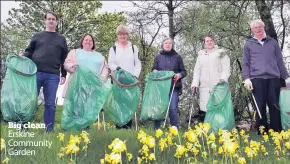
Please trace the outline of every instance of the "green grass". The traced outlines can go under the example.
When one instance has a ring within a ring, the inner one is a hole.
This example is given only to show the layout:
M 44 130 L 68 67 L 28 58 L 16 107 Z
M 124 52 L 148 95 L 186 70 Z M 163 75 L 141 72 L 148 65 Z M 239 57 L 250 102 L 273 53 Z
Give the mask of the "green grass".
M 99 163 L 100 159 L 104 157 L 105 151 L 109 153 L 112 151 L 108 149 L 108 145 L 112 142 L 113 139 L 118 138 L 122 140 L 126 140 L 128 152 L 133 154 L 133 161 L 132 163 L 136 164 L 137 162 L 138 151 L 140 150 L 141 146 L 137 138 L 137 132 L 134 130 L 116 130 L 113 126 L 105 132 L 99 132 L 97 127 L 92 126 L 87 132 L 89 133 L 89 138 L 91 142 L 88 147 L 88 153 L 86 157 L 83 151 L 81 151 L 77 158 L 77 163 L 84 164 L 88 164 Z M 36 156 L 8 156 L 9 160 L 9 163 L 16 164 L 61 164 L 69 162 L 58 158 L 56 155 L 59 151 L 61 146 L 64 146 L 56 137 L 59 132 L 65 133 L 65 141 L 67 142 L 70 134 L 80 134 L 61 130 L 60 128 L 56 128 L 55 133 L 45 133 L 42 128 L 37 130 L 29 129 L 29 132 L 35 132 L 35 138 L 13 138 L 15 140 L 30 141 L 40 141 L 47 140 L 52 142 L 52 148 L 44 147 L 25 147 L 28 149 L 35 150 Z M 157 147 L 156 152 L 156 156 L 157 160 L 156 163 L 161 164 L 175 164 L 179 162 L 174 156 L 175 151 L 176 147 L 174 146 L 164 152 L 160 152 L 160 151 Z M 252 161 L 253 164 L 260 163 L 270 164 L 277 163 L 286 164 L 289 159 L 283 158 L 279 161 L 277 161 L 277 157 L 273 155 L 274 146 L 267 147 L 269 152 L 269 156 L 263 158 L 263 161 L 257 160 Z M 8 141 L 12 138 L 7 136 L 9 131 L 7 123 L 1 122 L 1 137 L 5 139 L 7 148 L 8 149 L 12 147 L 8 145 Z M 37 112 L 33 122 L 43 122 L 42 114 L 43 116 L 43 106 Z M 62 108 L 58 106 L 56 111 L 56 124 L 60 123 L 61 112 Z M 256 133 L 251 133 L 249 141 L 252 139 L 258 141 L 262 139 L 261 137 L 256 135 Z M 154 131 L 149 128 L 144 129 L 147 134 L 154 135 Z M 211 162 L 201 162 L 203 161 L 199 156 L 199 163 L 213 163 Z M 3 160 L 4 156 L 3 150 L 1 156 L 1 160 Z M 216 159 L 218 164 L 222 163 L 220 159 Z M 185 130 L 181 128 L 180 132 L 182 135 Z M 15 147 L 15 149 L 24 149 L 24 147 Z M 180 163 L 186 163 L 186 162 L 180 159 Z M 249 159 L 246 158 L 248 163 L 250 163 Z M 237 163 L 235 159 L 233 163 Z M 182 138 L 182 143 L 185 143 Z M 176 143 L 177 142 L 177 138 L 175 138 Z

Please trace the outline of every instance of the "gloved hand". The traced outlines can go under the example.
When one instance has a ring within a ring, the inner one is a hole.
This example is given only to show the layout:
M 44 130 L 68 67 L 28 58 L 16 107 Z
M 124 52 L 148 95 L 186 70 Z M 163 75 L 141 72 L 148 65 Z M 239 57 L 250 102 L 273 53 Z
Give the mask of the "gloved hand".
M 119 66 L 115 69 L 117 70 L 121 69 Z
M 289 77 L 284 81 L 286 82 L 286 86 L 289 87 L 290 87 L 290 77 Z
M 158 72 L 158 70 L 154 69 L 153 72 Z
M 196 93 L 196 87 L 192 87 L 191 90 L 193 95 L 194 94 Z
M 226 80 L 222 79 L 220 79 L 219 83 L 226 82 L 228 82 Z
M 245 80 L 244 83 L 244 87 L 249 90 L 252 90 L 253 88 L 251 80 L 249 78 Z

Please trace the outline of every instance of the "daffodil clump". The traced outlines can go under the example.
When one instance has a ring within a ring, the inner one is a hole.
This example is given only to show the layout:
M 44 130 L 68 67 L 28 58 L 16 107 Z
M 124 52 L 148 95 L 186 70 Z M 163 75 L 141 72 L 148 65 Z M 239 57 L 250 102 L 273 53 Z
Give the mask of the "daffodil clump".
M 139 155 L 137 159 L 138 163 L 139 164 L 143 162 L 144 161 L 145 163 L 149 163 L 149 161 L 154 161 L 156 160 L 155 153 L 156 139 L 154 137 L 147 134 L 144 131 L 140 130 L 137 135 L 137 139 L 138 139 L 141 145 L 141 148 L 138 153 L 139 153 Z M 159 129 L 158 129 L 155 134 L 156 138 L 160 138 L 163 134 L 163 132 Z
M 85 157 L 87 154 L 88 146 L 90 143 L 89 134 L 85 131 L 81 131 L 83 132 L 79 135 L 70 135 L 67 145 L 64 144 L 65 140 L 65 134 L 61 133 L 58 133 L 57 137 L 62 144 L 63 145 L 60 149 L 60 151 L 61 152 L 57 153 L 58 158 L 60 158 L 66 160 L 65 156 L 67 155 L 69 157 L 69 163 L 76 163 L 77 158 L 77 154 L 81 151 L 84 151 L 85 153 Z M 74 155 L 74 159 L 73 157 Z
M 109 146 L 108 144 L 108 148 L 112 151 L 109 155 L 106 151 L 105 156 L 105 157 L 100 160 L 100 163 L 103 164 L 107 163 L 114 164 L 118 164 L 122 163 L 122 153 L 125 153 L 127 158 L 127 161 L 131 161 L 133 157 L 133 155 L 132 154 L 127 152 L 126 142 L 119 139 L 120 138 L 115 138 Z
M 6 152 L 7 154 L 6 147 L 6 143 L 5 138 L 4 140 L 1 136 L 1 145 L 0 150 L 2 155 L 2 152 L 4 152 L 5 156 L 3 160 L 2 159 L 1 164 L 8 164 L 9 160 L 9 157 L 8 159 Z

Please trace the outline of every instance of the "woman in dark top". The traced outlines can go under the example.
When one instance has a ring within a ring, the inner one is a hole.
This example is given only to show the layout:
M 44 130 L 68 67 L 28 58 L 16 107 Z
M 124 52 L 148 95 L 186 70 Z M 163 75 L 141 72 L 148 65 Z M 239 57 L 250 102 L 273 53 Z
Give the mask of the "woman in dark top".
M 186 72 L 183 62 L 182 58 L 173 48 L 173 40 L 169 38 L 167 38 L 163 40 L 161 47 L 162 49 L 160 53 L 155 57 L 154 62 L 152 69 L 152 71 L 172 71 L 176 74 L 175 75 L 172 80 L 170 93 L 171 93 L 173 86 L 174 81 L 176 81 L 170 104 L 169 111 L 170 124 L 178 128 L 179 125 L 178 110 L 179 95 L 181 95 L 182 91 L 182 84 L 181 79 L 185 77 L 187 73 Z M 155 121 L 154 124 L 154 128 L 157 129 L 160 127 L 161 121 Z

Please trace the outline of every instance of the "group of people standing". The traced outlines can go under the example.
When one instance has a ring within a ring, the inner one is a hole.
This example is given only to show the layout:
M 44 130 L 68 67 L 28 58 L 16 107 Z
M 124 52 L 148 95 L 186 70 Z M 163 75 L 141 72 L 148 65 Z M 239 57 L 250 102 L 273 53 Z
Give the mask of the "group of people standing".
M 138 47 L 128 41 L 129 31 L 127 26 L 121 25 L 116 29 L 117 41 L 110 49 L 109 52 L 108 63 L 102 54 L 96 51 L 95 41 L 92 35 L 88 34 L 83 35 L 80 42 L 80 48 L 68 51 L 67 43 L 65 37 L 56 32 L 58 17 L 54 12 L 49 12 L 44 15 L 45 30 L 34 35 L 31 40 L 30 44 L 20 56 L 25 56 L 31 59 L 37 66 L 37 87 L 38 93 L 43 86 L 44 102 L 45 100 L 44 122 L 46 125 L 46 131 L 53 131 L 56 105 L 55 104 L 56 92 L 59 84 L 65 84 L 63 95 L 64 98 L 71 78 L 76 70 L 77 66 L 82 66 L 87 68 L 101 77 L 102 81 L 106 81 L 110 71 L 112 72 L 119 69 L 123 69 L 130 73 L 138 79 L 141 71 L 141 63 L 138 56 Z M 277 130 L 281 130 L 281 125 L 277 123 L 280 118 L 279 111 L 275 106 L 278 106 L 280 86 L 280 77 L 286 79 L 287 83 L 290 83 L 289 75 L 286 69 L 280 49 L 277 42 L 265 34 L 263 21 L 256 20 L 251 23 L 251 27 L 254 37 L 246 42 L 244 49 L 243 60 L 243 75 L 245 87 L 248 89 L 254 88 L 253 92 L 257 100 L 257 102 L 263 116 L 265 116 L 266 102 L 270 109 L 270 115 L 271 119 L 270 128 Z M 228 82 L 230 75 L 230 59 L 227 51 L 216 46 L 214 37 L 210 35 L 206 35 L 203 39 L 204 49 L 198 52 L 198 56 L 194 68 L 192 84 L 192 92 L 196 92 L 199 87 L 200 99 L 200 110 L 206 112 L 206 105 L 212 88 L 219 82 Z M 171 82 L 175 82 L 175 87 L 171 86 L 173 92 L 169 110 L 170 124 L 179 128 L 178 107 L 179 97 L 182 92 L 182 80 L 187 74 L 182 58 L 174 49 L 174 42 L 169 38 L 165 38 L 161 45 L 162 50 L 155 57 L 152 71 L 173 71 L 175 74 Z M 258 125 L 262 125 L 267 126 L 264 117 L 260 121 L 258 118 Z M 160 127 L 160 121 L 155 121 L 154 125 L 155 129 Z M 117 128 L 131 127 L 132 120 L 126 126 Z M 71 75 L 66 79 L 67 72 Z

